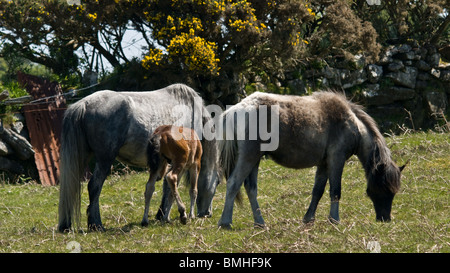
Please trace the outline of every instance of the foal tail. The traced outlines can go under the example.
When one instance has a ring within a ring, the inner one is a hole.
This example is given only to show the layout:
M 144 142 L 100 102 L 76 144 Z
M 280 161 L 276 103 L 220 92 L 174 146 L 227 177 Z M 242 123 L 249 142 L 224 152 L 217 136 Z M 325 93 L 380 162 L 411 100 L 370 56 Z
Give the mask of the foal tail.
M 61 140 L 60 161 L 60 190 L 59 213 L 59 221 L 58 230 L 62 232 L 70 228 L 72 223 L 72 217 L 78 227 L 80 226 L 80 222 L 81 214 L 80 210 L 81 202 L 81 181 L 89 154 L 87 140 L 81 125 L 86 109 L 84 103 L 80 102 L 75 104 L 67 110 L 64 116 L 63 123 Z

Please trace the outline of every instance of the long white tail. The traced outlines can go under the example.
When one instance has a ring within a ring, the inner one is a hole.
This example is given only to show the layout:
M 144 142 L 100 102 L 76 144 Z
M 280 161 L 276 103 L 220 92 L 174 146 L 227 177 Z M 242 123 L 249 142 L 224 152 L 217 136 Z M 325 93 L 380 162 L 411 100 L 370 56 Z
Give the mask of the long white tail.
M 87 162 L 89 153 L 88 146 L 81 124 L 85 111 L 85 104 L 81 102 L 73 105 L 66 111 L 63 122 L 60 157 L 60 190 L 59 213 L 59 221 L 58 230 L 63 232 L 71 227 L 72 221 L 79 227 L 81 215 L 80 209 L 81 201 L 81 183 Z

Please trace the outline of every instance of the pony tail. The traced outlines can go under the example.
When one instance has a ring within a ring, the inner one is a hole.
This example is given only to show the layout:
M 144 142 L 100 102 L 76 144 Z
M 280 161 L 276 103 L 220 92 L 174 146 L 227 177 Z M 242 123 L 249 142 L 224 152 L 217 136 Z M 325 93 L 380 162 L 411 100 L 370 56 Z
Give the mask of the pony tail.
M 219 150 L 220 154 L 220 164 L 222 167 L 222 171 L 224 176 L 227 181 L 235 167 L 237 159 L 238 153 L 238 148 L 237 141 L 236 132 L 234 128 L 234 118 L 226 118 L 230 115 L 234 115 L 234 111 L 228 111 L 223 114 L 219 123 L 223 126 L 223 138 L 218 141 Z M 243 199 L 240 188 L 236 196 L 235 201 L 238 205 L 242 205 Z M 230 129 L 234 131 L 234 135 L 232 140 L 226 140 L 226 131 Z
M 160 142 L 161 136 L 156 134 L 154 134 L 150 139 L 148 143 L 147 150 L 147 162 L 151 172 L 157 172 L 159 168 L 160 162 L 161 164 L 160 149 Z
M 82 128 L 81 124 L 85 111 L 85 104 L 75 104 L 66 111 L 63 121 L 61 140 L 60 161 L 60 185 L 59 218 L 58 231 L 63 232 L 71 228 L 72 219 L 79 228 L 80 222 L 81 214 L 80 210 L 81 204 L 81 182 L 89 154 L 88 144 Z
M 226 118 L 230 115 L 234 115 L 234 112 L 225 112 L 221 117 L 219 124 L 223 125 L 223 137 L 218 142 L 219 149 L 220 155 L 220 165 L 222 166 L 223 174 L 227 181 L 235 167 L 236 159 L 237 161 L 238 148 L 237 144 L 236 135 L 233 136 L 233 139 L 229 140 L 226 139 L 226 131 L 230 129 L 234 131 L 234 125 L 230 121 L 234 121 L 234 119 Z

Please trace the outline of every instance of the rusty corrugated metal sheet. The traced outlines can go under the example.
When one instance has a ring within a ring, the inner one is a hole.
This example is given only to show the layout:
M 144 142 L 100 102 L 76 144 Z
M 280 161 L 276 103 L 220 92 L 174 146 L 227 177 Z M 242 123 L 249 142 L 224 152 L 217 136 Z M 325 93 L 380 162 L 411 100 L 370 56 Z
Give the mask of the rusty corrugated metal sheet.
M 36 76 L 29 75 L 19 72 L 18 77 L 19 83 L 26 88 L 27 92 L 37 101 L 26 105 L 23 108 L 27 126 L 29 131 L 30 141 L 35 151 L 35 160 L 41 183 L 44 185 L 57 185 L 59 182 L 59 153 L 61 132 L 63 115 L 66 107 L 64 96 L 56 96 L 62 94 L 61 86 L 56 82 L 51 82 Z

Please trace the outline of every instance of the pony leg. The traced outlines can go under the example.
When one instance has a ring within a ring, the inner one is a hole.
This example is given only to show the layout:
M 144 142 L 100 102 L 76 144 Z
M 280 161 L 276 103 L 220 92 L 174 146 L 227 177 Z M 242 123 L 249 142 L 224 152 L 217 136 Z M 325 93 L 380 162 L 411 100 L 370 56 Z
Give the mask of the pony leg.
M 160 221 L 167 221 L 167 223 L 170 219 L 169 218 L 170 212 L 173 202 L 173 194 L 172 194 L 166 177 L 164 177 L 163 182 L 162 197 L 160 205 L 157 213 L 155 217 L 155 219 L 159 220 Z
M 155 173 L 151 173 L 148 181 L 146 184 L 146 188 L 144 196 L 145 196 L 145 204 L 144 215 L 141 224 L 143 226 L 148 226 L 149 221 L 148 220 L 149 207 L 151 199 L 155 189 L 155 184 L 159 174 Z
M 315 179 L 315 183 L 312 192 L 312 198 L 308 209 L 303 219 L 303 223 L 309 223 L 314 221 L 315 219 L 315 213 L 319 202 L 324 192 L 325 187 L 328 179 L 327 169 L 325 165 L 319 165 L 316 172 Z
M 93 175 L 88 184 L 89 200 L 89 204 L 87 209 L 88 225 L 88 229 L 95 231 L 105 231 L 104 227 L 103 227 L 100 215 L 99 202 L 99 198 L 102 188 L 104 182 L 110 170 L 111 163 L 107 162 L 106 164 L 105 162 L 101 163 L 97 162 L 95 168 Z
M 189 172 L 191 185 L 190 186 L 190 209 L 189 218 L 193 219 L 195 216 L 194 209 L 195 211 L 195 205 L 197 198 L 198 192 L 197 188 L 198 178 L 198 170 L 197 166 L 194 166 Z
M 248 177 L 245 179 L 244 184 L 245 189 L 250 202 L 253 214 L 255 227 L 264 227 L 265 225 L 257 199 L 257 178 L 259 165 L 259 161 L 253 168 Z
M 339 223 L 340 220 L 339 215 L 339 202 L 341 195 L 341 181 L 345 160 L 335 160 L 333 165 L 328 164 L 329 168 L 328 171 L 329 175 L 330 189 L 330 198 L 331 202 L 330 209 L 329 220 L 333 223 Z
M 221 218 L 220 219 L 218 225 L 224 228 L 229 229 L 231 228 L 234 203 L 234 201 L 243 183 L 245 178 L 249 176 L 255 165 L 259 162 L 260 156 L 259 154 L 251 153 L 239 153 L 238 159 L 235 165 L 236 167 L 232 172 L 227 182 L 227 189 L 225 203 Z M 253 158 L 249 158 L 250 155 Z

